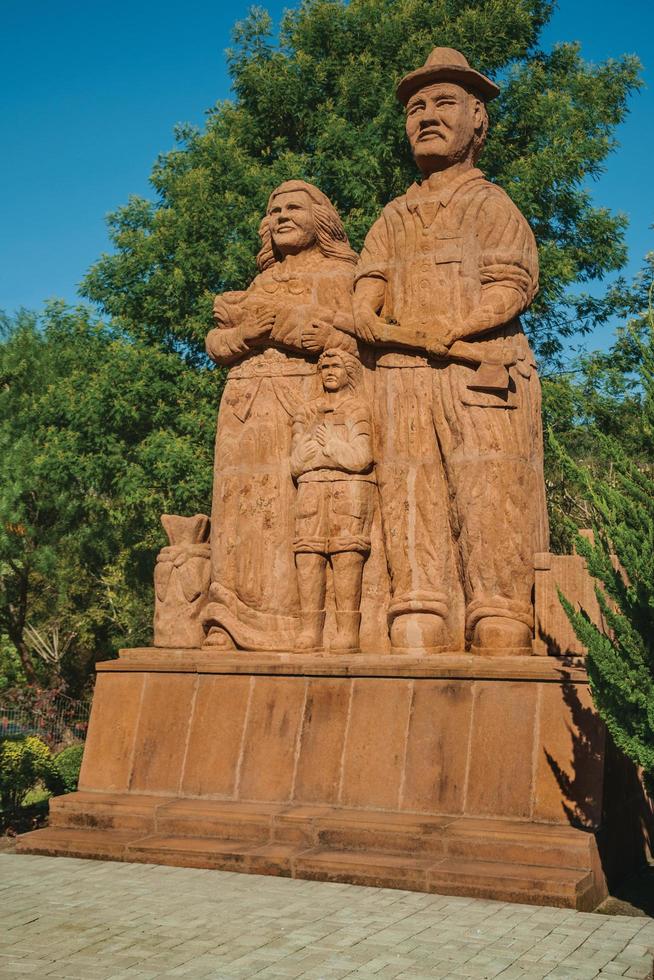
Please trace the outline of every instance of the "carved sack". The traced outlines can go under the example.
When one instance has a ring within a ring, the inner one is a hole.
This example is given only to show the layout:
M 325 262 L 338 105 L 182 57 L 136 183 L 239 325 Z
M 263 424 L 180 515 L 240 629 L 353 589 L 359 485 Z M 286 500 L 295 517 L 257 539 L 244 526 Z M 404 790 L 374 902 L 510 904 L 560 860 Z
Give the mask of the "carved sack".
M 162 549 L 157 557 L 154 576 L 155 592 L 154 643 L 156 647 L 196 648 L 202 645 L 204 638 L 202 619 L 207 602 L 210 577 L 210 546 L 209 542 L 210 520 L 206 515 L 197 515 L 190 517 L 163 514 L 161 521 L 171 544 Z

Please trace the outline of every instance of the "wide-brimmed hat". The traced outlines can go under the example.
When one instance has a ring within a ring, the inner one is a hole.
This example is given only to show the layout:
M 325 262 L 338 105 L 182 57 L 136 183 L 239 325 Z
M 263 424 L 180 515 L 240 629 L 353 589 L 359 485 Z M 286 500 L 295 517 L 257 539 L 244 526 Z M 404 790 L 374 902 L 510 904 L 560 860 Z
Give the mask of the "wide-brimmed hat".
M 471 90 L 486 102 L 499 95 L 500 89 L 494 82 L 479 72 L 471 68 L 465 56 L 455 49 L 444 47 L 435 47 L 428 56 L 424 66 L 407 74 L 400 82 L 396 91 L 398 99 L 405 105 L 415 92 L 426 85 L 440 81 L 456 83 Z

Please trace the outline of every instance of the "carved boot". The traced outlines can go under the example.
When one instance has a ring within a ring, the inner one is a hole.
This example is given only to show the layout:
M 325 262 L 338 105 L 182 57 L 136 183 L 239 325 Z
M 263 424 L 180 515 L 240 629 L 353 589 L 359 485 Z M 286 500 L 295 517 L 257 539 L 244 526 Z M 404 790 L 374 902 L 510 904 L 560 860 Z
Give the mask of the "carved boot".
M 347 652 L 354 651 L 359 649 L 359 635 L 361 619 L 361 613 L 357 611 L 336 611 L 337 634 L 330 647 L 332 652 Z
M 228 632 L 221 627 L 217 626 L 211 626 L 208 630 L 206 637 L 202 645 L 202 649 L 214 649 L 217 651 L 228 651 L 235 650 L 236 646 L 232 638 Z
M 445 651 L 447 647 L 445 625 L 443 619 L 435 613 L 410 612 L 397 615 L 391 623 L 390 634 L 392 653 L 436 653 Z
M 325 617 L 325 610 L 314 610 L 301 612 L 301 629 L 296 639 L 295 648 L 296 652 L 310 652 L 322 649 L 323 643 L 323 633 Z
M 489 656 L 516 655 L 532 655 L 532 644 L 531 631 L 527 625 L 516 620 L 498 616 L 489 616 L 481 619 L 475 626 L 472 642 L 472 653 Z

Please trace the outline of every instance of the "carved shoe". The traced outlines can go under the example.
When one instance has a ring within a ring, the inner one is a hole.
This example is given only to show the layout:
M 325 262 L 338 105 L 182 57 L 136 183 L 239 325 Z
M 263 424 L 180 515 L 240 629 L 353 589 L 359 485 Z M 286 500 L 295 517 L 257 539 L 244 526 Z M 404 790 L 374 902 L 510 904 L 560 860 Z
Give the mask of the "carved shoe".
M 359 649 L 359 635 L 361 619 L 361 613 L 357 611 L 336 611 L 337 634 L 330 646 L 331 652 L 345 652 L 354 651 Z
M 496 656 L 532 655 L 532 641 L 530 628 L 524 624 L 515 620 L 498 616 L 483 617 L 475 626 L 472 643 L 472 652 L 479 655 Z
M 208 631 L 205 639 L 202 645 L 202 649 L 214 649 L 218 651 L 228 651 L 235 650 L 236 646 L 232 638 L 228 632 L 221 627 L 217 626 L 211 626 Z
M 325 610 L 301 612 L 301 629 L 296 638 L 295 647 L 295 652 L 313 652 L 322 649 L 323 643 L 323 633 L 325 617 Z
M 437 653 L 446 651 L 448 648 L 445 624 L 442 618 L 434 613 L 408 612 L 396 616 L 391 623 L 390 634 L 392 653 Z

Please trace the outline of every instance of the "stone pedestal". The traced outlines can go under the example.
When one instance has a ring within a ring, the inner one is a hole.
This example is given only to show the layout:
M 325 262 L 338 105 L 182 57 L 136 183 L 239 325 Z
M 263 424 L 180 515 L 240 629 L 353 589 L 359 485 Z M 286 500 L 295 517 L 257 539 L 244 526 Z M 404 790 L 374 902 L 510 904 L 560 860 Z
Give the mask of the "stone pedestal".
M 199 650 L 137 649 L 123 652 L 118 660 L 100 664 L 79 791 L 52 801 L 50 827 L 21 837 L 19 851 L 223 869 L 357 883 L 591 909 L 604 897 L 612 844 L 626 848 L 603 822 L 605 734 L 591 707 L 586 674 L 581 667 L 564 667 L 552 657 L 482 658 L 460 653 L 435 657 L 214 654 Z

